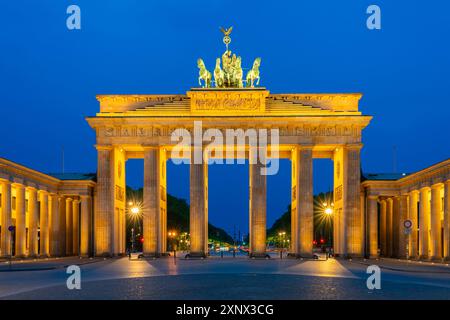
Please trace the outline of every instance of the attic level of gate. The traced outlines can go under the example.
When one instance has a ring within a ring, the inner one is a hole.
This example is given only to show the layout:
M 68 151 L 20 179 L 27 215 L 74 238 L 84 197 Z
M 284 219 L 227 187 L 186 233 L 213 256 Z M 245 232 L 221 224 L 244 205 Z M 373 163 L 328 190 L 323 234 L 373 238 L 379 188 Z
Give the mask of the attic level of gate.
M 138 95 L 100 95 L 96 97 L 100 104 L 100 111 L 96 116 L 101 117 L 183 117 L 210 116 L 219 117 L 236 116 L 255 116 L 259 117 L 274 116 L 291 116 L 295 117 L 302 116 L 360 116 L 359 104 L 362 94 L 358 93 L 328 93 L 312 94 L 308 93 L 272 94 L 265 88 L 193 88 L 185 94 L 176 94 L 168 95 L 164 94 Z

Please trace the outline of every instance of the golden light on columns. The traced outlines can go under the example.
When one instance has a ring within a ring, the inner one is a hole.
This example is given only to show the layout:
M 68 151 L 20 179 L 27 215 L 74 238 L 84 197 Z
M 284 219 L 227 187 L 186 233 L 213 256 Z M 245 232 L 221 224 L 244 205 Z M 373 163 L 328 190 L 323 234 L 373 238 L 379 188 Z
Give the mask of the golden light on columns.
M 141 217 L 142 219 L 143 207 L 142 202 L 138 201 L 130 201 L 129 203 L 128 201 L 127 213 L 129 217 L 132 221 L 138 221 Z

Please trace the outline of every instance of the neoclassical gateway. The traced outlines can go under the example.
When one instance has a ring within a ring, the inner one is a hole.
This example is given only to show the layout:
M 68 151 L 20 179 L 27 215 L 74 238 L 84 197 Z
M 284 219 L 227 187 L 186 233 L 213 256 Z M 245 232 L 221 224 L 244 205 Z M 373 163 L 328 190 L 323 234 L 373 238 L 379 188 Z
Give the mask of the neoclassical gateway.
M 204 130 L 215 128 L 221 130 L 237 128 L 246 129 L 252 128 L 279 129 L 279 157 L 291 159 L 292 166 L 292 253 L 298 256 L 310 257 L 313 247 L 313 202 L 312 159 L 317 158 L 331 158 L 334 163 L 334 251 L 343 256 L 376 256 L 429 259 L 450 258 L 449 220 L 450 212 L 450 159 L 415 173 L 403 175 L 360 174 L 361 133 L 372 117 L 362 115 L 358 108 L 359 94 L 272 94 L 261 88 L 208 89 L 193 89 L 185 95 L 118 95 L 98 96 L 101 111 L 87 120 L 97 133 L 98 174 L 44 174 L 5 159 L 0 159 L 0 232 L 1 256 L 47 256 L 84 255 L 109 256 L 123 254 L 125 250 L 125 164 L 128 158 L 144 158 L 144 254 L 158 256 L 166 253 L 166 164 L 176 143 L 171 140 L 171 131 L 181 128 L 192 131 L 196 120 L 202 120 Z M 190 165 L 190 227 L 192 256 L 203 256 L 207 254 L 208 189 L 208 164 L 204 163 Z M 253 256 L 265 255 L 266 243 L 266 177 L 260 174 L 259 164 L 249 165 L 250 183 L 250 251 Z M 408 231 L 404 226 L 406 220 L 413 222 Z M 245 156 L 249 157 L 250 149 L 246 146 Z
M 362 147 L 362 131 L 373 118 L 358 111 L 361 94 L 272 94 L 264 88 L 258 88 L 261 59 L 257 57 L 244 78 L 240 58 L 229 50 L 231 28 L 223 31 L 226 50 L 216 61 L 214 72 L 208 71 L 202 59 L 198 60 L 200 88 L 193 88 L 184 95 L 97 95 L 101 107 L 97 115 L 85 118 L 96 133 L 96 147 L 98 154 L 98 167 L 96 175 L 64 174 L 60 175 L 44 174 L 1 158 L 0 164 L 1 256 L 53 256 L 76 255 L 116 256 L 126 252 L 126 160 L 138 158 L 144 159 L 143 217 L 144 255 L 157 257 L 165 254 L 167 241 L 166 164 L 173 156 L 178 144 L 172 134 L 178 130 L 200 136 L 212 129 L 225 135 L 225 131 L 242 132 L 278 129 L 277 157 L 291 159 L 291 256 L 311 258 L 313 249 L 313 158 L 328 158 L 333 160 L 334 172 L 334 253 L 344 257 L 390 257 L 432 259 L 450 259 L 450 159 L 413 174 L 397 175 L 361 174 L 360 151 Z M 206 149 L 193 143 L 183 149 L 190 163 L 190 257 L 207 257 L 208 250 L 208 161 L 195 162 L 195 155 L 200 153 L 200 159 L 212 157 L 252 159 L 256 148 L 245 139 L 237 139 L 232 147 L 224 144 L 225 155 L 206 154 Z M 263 162 L 249 163 L 249 211 L 250 256 L 266 257 L 266 175 L 262 174 Z M 196 125 L 199 121 L 202 125 L 200 131 Z

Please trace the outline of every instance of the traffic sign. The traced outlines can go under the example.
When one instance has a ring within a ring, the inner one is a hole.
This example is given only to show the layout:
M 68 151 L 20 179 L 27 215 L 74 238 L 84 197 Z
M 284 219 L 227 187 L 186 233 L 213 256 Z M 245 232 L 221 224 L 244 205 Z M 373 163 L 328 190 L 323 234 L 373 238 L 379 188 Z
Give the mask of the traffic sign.
M 410 220 L 405 220 L 404 222 L 404 226 L 406 229 L 410 229 L 412 226 L 412 221 Z

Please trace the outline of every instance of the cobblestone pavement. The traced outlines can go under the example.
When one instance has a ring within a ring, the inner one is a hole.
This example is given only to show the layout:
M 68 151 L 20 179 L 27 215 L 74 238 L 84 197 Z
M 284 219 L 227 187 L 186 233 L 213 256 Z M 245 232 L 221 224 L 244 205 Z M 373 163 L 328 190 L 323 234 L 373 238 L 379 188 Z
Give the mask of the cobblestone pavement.
M 45 269 L 38 271 L 0 271 L 0 298 L 5 299 L 270 299 L 450 299 L 450 268 L 448 265 L 399 261 L 391 259 L 373 260 L 355 260 L 349 261 L 330 259 L 326 261 L 305 261 L 289 259 L 252 260 L 245 257 L 226 258 L 214 257 L 204 260 L 187 260 L 171 257 L 154 260 L 104 259 L 91 260 L 68 258 L 55 262 L 56 268 L 49 270 Z M 64 266 L 81 263 L 81 290 L 68 290 L 66 286 L 67 275 Z M 368 290 L 366 284 L 367 276 L 366 269 L 371 263 L 381 267 L 381 290 Z M 50 262 L 26 262 L 28 268 L 54 265 Z

